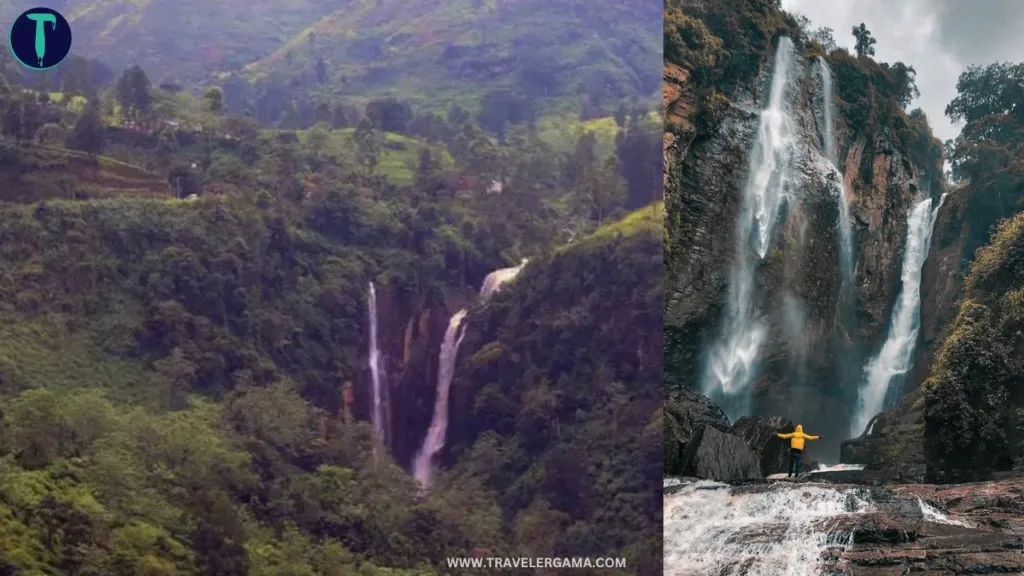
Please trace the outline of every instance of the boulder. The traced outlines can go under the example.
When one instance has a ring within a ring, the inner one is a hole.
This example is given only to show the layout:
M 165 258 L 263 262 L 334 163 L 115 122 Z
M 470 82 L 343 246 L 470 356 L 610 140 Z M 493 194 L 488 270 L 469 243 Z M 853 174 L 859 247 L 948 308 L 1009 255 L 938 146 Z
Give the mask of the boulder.
M 745 480 L 755 478 L 763 478 L 759 458 L 750 448 L 744 440 L 735 435 L 708 424 L 701 424 L 686 445 L 682 460 L 683 475 L 726 482 Z
M 724 431 L 728 429 L 729 423 L 723 411 L 712 403 L 708 398 L 695 391 L 685 388 L 666 391 L 664 410 L 664 474 L 669 475 L 677 475 L 683 472 L 683 456 L 686 446 L 698 428 L 706 424 Z
M 738 419 L 728 431 L 744 440 L 759 459 L 762 476 L 767 476 L 778 473 L 788 472 L 789 462 L 789 441 L 779 438 L 776 434 L 784 432 L 792 432 L 795 428 L 793 422 L 788 418 L 768 416 L 745 416 Z
M 854 464 L 869 465 L 874 459 L 874 455 L 881 444 L 881 438 L 863 437 L 842 441 L 840 452 L 840 464 Z

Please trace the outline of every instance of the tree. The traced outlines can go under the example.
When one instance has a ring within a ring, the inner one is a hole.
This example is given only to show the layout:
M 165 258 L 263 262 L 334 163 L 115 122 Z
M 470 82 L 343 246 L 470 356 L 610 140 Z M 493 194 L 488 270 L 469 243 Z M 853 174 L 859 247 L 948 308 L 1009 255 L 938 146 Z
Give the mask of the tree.
M 174 133 L 169 130 L 162 130 L 158 136 L 155 154 L 158 160 L 160 166 L 166 166 L 171 162 L 179 149 L 179 145 L 175 137 Z
M 620 103 L 615 112 L 614 117 L 616 124 L 620 130 L 625 129 L 626 127 L 626 122 L 628 118 L 628 111 L 627 106 L 625 102 L 620 102 Z
M 219 113 L 223 110 L 224 94 L 223 90 L 218 86 L 210 86 L 205 91 L 203 96 L 209 110 L 215 113 Z
M 115 92 L 118 104 L 120 105 L 122 118 L 133 123 L 137 123 L 147 119 L 151 111 L 152 101 L 149 91 L 151 86 L 150 81 L 141 67 L 135 65 L 125 70 L 115 86 Z
M 920 92 L 916 84 L 916 71 L 913 66 L 908 66 L 901 62 L 897 62 L 891 66 L 883 65 L 891 79 L 896 99 L 900 106 L 905 109 L 912 101 L 920 96 Z
M 520 124 L 530 122 L 536 117 L 528 100 L 519 96 L 509 90 L 497 90 L 485 94 L 481 102 L 481 108 L 478 117 L 478 121 L 481 127 L 498 136 L 499 140 L 504 142 L 506 129 L 509 124 Z
M 64 128 L 60 124 L 54 123 L 47 123 L 40 127 L 35 134 L 35 139 L 39 144 L 44 146 L 59 147 L 63 146 L 66 137 Z
M 319 102 L 316 107 L 314 115 L 314 119 L 315 123 L 323 123 L 327 124 L 329 128 L 333 128 L 332 122 L 333 120 L 331 109 L 327 102 Z
M 366 167 L 369 172 L 373 173 L 377 166 L 382 146 L 382 141 L 379 133 L 374 129 L 374 125 L 369 118 L 364 118 L 360 123 L 356 129 L 353 137 L 358 149 L 361 163 Z
M 88 99 L 93 99 L 96 95 L 95 87 L 92 82 L 89 63 L 85 58 L 76 55 L 70 57 L 65 65 L 61 67 L 61 91 L 70 95 L 77 95 L 82 96 Z
M 874 39 L 864 23 L 862 23 L 851 30 L 855 38 L 855 51 L 859 57 L 873 57 L 875 54 L 875 48 L 876 40 Z
M 94 101 L 90 101 L 72 129 L 67 141 L 67 147 L 94 155 L 101 151 L 103 143 L 103 128 L 100 118 L 100 111 L 98 106 Z
M 821 45 L 825 53 L 829 54 L 837 49 L 837 44 L 834 37 L 834 33 L 833 29 L 826 27 L 822 27 L 815 30 L 809 34 L 809 38 Z
M 441 164 L 434 156 L 428 147 L 424 147 L 420 152 L 418 160 L 415 180 L 417 189 L 429 196 L 435 195 L 442 186 L 441 179 L 442 168 Z
M 1024 158 L 1024 91 L 1024 63 L 1002 63 L 985 66 L 971 66 L 960 75 L 957 85 L 958 94 L 944 110 L 952 122 L 965 123 L 960 134 L 953 143 L 948 157 L 954 178 L 971 182 L 972 192 L 967 215 L 971 223 L 973 248 L 987 241 L 989 228 L 1000 219 L 1010 216 L 1020 209 L 1019 198 L 1024 189 L 1024 172 L 1020 167 L 1020 158 Z
M 20 142 L 22 134 L 22 108 L 20 100 L 16 98 L 10 101 L 5 112 L 4 123 L 3 129 L 5 136 L 12 137 L 17 141 Z
M 350 126 L 351 122 L 344 106 L 340 103 L 335 105 L 331 112 L 331 124 L 333 128 L 338 129 L 344 128 Z
M 325 84 L 328 80 L 328 74 L 326 65 L 322 56 L 317 59 L 315 66 L 315 73 L 319 84 Z
M 307 134 L 307 144 L 310 150 L 315 157 L 320 157 L 323 153 L 330 139 L 330 125 L 325 123 L 318 123 L 311 128 Z
M 36 98 L 26 98 L 23 103 L 22 108 L 22 116 L 21 120 L 22 136 L 22 141 L 31 141 L 43 123 L 42 114 L 42 110 Z
M 407 126 L 412 115 L 408 105 L 392 97 L 370 101 L 366 106 L 365 115 L 372 121 L 374 126 L 382 131 L 403 134 L 407 133 Z

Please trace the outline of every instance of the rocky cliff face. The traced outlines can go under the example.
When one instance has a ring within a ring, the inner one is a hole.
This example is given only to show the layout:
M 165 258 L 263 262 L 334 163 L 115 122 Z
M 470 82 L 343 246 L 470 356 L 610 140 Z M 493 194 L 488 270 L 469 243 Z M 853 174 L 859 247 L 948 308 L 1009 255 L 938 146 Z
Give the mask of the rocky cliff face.
M 837 310 L 841 281 L 839 261 L 838 202 L 820 139 L 821 93 L 815 60 L 806 58 L 798 49 L 792 106 L 798 141 L 794 170 L 800 198 L 783 210 L 771 249 L 756 272 L 757 309 L 767 314 L 769 337 L 760 352 L 761 369 L 751 388 L 754 413 L 784 415 L 802 423 L 813 432 L 824 432 L 833 446 L 843 439 L 857 386 L 842 374 L 861 367 L 866 356 L 877 351 L 885 337 L 891 308 L 898 291 L 908 212 L 922 193 L 920 182 L 935 180 L 934 168 L 915 165 L 910 152 L 902 148 L 889 125 L 851 126 L 836 118 L 839 165 L 851 203 L 855 264 L 855 305 L 852 322 L 841 322 Z M 667 236 L 666 265 L 666 379 L 668 386 L 700 387 L 705 349 L 719 328 L 728 287 L 729 268 L 736 255 L 736 222 L 746 181 L 748 155 L 757 137 L 759 115 L 771 83 L 770 59 L 764 58 L 757 73 L 741 82 L 725 102 L 717 101 L 717 123 L 704 122 L 691 62 L 665 62 L 663 104 L 667 127 L 664 141 Z

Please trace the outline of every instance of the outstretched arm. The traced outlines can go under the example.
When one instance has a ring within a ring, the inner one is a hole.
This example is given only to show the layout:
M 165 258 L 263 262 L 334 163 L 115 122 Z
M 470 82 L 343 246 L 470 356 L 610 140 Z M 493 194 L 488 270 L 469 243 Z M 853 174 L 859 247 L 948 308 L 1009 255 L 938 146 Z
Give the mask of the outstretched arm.
M 777 437 L 784 439 L 789 439 L 793 437 L 795 435 L 792 433 L 777 433 Z
M 809 435 L 805 435 L 805 439 L 808 440 L 816 440 L 820 439 L 820 436 Z

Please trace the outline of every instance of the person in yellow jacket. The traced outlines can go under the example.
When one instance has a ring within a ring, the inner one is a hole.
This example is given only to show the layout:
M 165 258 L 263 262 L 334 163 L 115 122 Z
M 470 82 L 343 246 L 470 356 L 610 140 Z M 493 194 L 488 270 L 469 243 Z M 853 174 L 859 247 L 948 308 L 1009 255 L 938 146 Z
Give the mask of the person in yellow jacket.
M 817 440 L 822 437 L 811 435 L 804 433 L 802 425 L 797 425 L 795 431 L 791 433 L 778 433 L 777 436 L 783 439 L 790 439 L 791 455 L 788 477 L 795 477 L 799 476 L 801 468 L 802 456 L 806 440 Z

